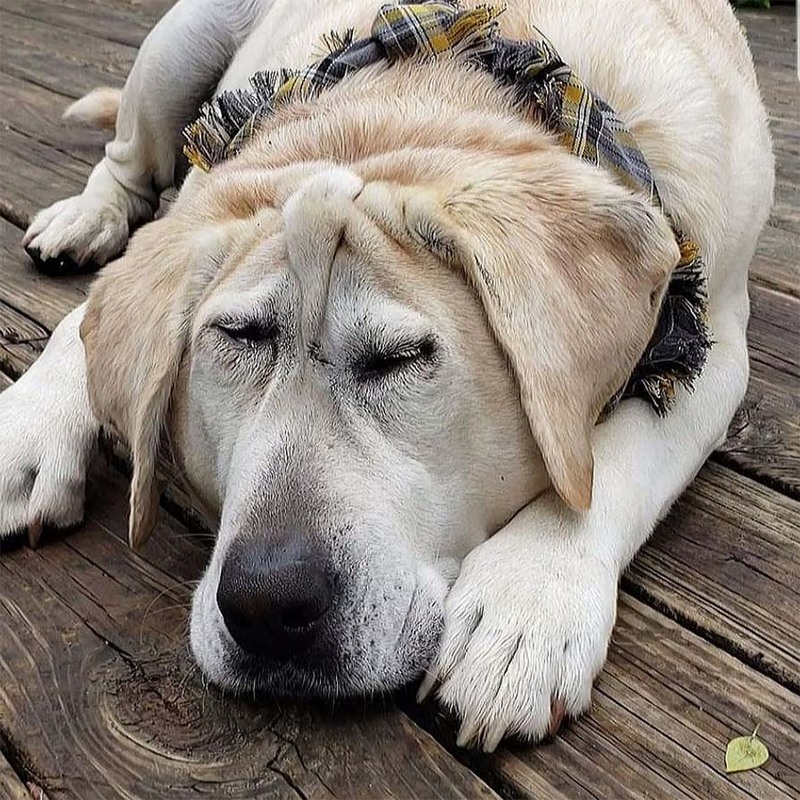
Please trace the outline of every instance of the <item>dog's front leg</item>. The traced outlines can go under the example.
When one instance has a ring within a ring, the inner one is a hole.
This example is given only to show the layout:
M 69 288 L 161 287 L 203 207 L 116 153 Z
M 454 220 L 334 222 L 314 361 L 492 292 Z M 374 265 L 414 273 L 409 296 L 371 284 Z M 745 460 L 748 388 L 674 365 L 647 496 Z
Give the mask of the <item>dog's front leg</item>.
M 618 576 L 721 440 L 747 386 L 748 365 L 745 335 L 748 302 L 743 292 L 736 306 L 713 325 L 714 346 L 693 394 L 684 393 L 670 415 L 661 419 L 641 400 L 628 401 L 594 431 L 595 478 L 592 508 L 584 514 L 569 511 L 553 492 L 546 492 L 521 511 L 509 524 L 467 556 L 446 604 L 446 625 L 438 662 L 420 690 L 422 696 L 439 680 L 439 700 L 463 719 L 458 743 L 493 750 L 504 736 L 516 734 L 528 739 L 538 739 L 557 727 L 563 714 L 577 715 L 589 706 L 593 679 L 603 665 L 615 617 Z
M 32 258 L 53 272 L 92 262 L 99 265 L 122 252 L 132 227 L 153 217 L 162 190 L 173 183 L 181 132 L 213 90 L 238 47 L 269 0 L 179 0 L 145 39 L 123 90 L 116 119 L 116 136 L 106 147 L 105 158 L 95 167 L 82 194 L 58 202 L 35 215 L 22 241 Z M 91 107 L 91 95 L 81 101 Z M 84 108 L 83 115 L 92 116 L 91 108 Z
M 78 331 L 86 309 L 84 304 L 74 310 L 57 326 L 44 352 L 32 367 L 14 384 L 0 394 L 0 533 L 0 540 L 26 531 L 30 542 L 35 547 L 43 526 L 66 528 L 81 522 L 83 514 L 86 472 L 96 443 L 99 426 L 91 410 L 87 387 L 85 351 Z

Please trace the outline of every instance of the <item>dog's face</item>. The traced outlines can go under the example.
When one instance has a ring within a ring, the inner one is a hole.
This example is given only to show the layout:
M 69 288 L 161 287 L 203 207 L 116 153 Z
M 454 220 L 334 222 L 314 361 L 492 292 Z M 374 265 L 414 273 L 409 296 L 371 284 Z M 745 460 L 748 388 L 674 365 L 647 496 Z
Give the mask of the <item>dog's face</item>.
M 372 220 L 382 200 L 351 173 L 332 169 L 307 181 L 280 212 L 269 208 L 255 217 L 219 266 L 224 275 L 197 308 L 184 367 L 185 389 L 178 393 L 174 441 L 186 475 L 209 507 L 221 509 L 219 536 L 211 564 L 196 593 L 192 617 L 192 647 L 199 662 L 217 683 L 234 687 L 259 686 L 287 693 L 368 693 L 393 688 L 418 675 L 434 655 L 442 626 L 443 600 L 464 556 L 548 483 L 511 375 L 484 321 L 482 307 L 460 273 L 405 250 Z
M 631 369 L 652 332 L 661 296 L 678 251 L 667 223 L 643 202 L 543 138 L 478 156 L 471 141 L 460 167 L 449 170 L 440 154 L 383 154 L 343 168 L 305 158 L 275 169 L 256 147 L 183 194 L 173 212 L 136 235 L 125 257 L 96 283 L 83 328 L 94 412 L 126 435 L 134 454 L 130 539 L 138 544 L 151 529 L 158 498 L 154 476 L 160 433 L 167 426 L 176 460 L 200 502 L 219 520 L 219 537 L 208 569 L 195 595 L 191 631 L 193 652 L 208 675 L 223 686 L 317 695 L 368 693 L 392 688 L 417 676 L 434 656 L 442 626 L 444 599 L 464 557 L 549 484 L 576 510 L 588 507 L 592 486 L 591 429 L 602 406 Z M 269 153 L 280 153 L 280 138 L 272 136 Z

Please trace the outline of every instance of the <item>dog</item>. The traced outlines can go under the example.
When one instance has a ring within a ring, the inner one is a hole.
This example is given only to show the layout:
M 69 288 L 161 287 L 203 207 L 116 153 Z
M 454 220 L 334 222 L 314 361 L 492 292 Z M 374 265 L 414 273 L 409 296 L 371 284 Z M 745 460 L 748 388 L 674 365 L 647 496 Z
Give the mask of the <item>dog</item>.
M 89 300 L 63 319 L 37 363 L 0 397 L 0 536 L 80 522 L 86 471 L 101 424 L 113 428 L 129 443 L 133 460 L 130 533 L 134 547 L 146 540 L 158 509 L 156 466 L 163 439 L 198 504 L 218 531 L 212 557 L 192 601 L 190 646 L 205 675 L 224 688 L 331 697 L 389 691 L 422 677 L 419 698 L 431 692 L 460 719 L 459 744 L 492 751 L 506 735 L 537 741 L 589 707 L 593 681 L 604 662 L 614 622 L 619 575 L 724 436 L 748 384 L 746 272 L 771 204 L 774 168 L 768 126 L 746 41 L 726 0 L 508 0 L 497 22 L 502 36 L 525 42 L 542 30 L 571 69 L 624 120 L 653 171 L 664 207 L 574 155 L 488 75 L 455 59 L 416 59 L 360 70 L 319 95 L 274 109 L 242 151 L 209 171 L 191 169 L 170 211 L 151 223 L 160 196 L 180 171 L 181 132 L 211 94 L 244 87 L 256 71 L 302 67 L 319 56 L 319 39 L 332 30 L 368 35 L 381 0 L 180 0 L 147 37 L 121 94 L 104 89 L 77 101 L 67 115 L 116 130 L 82 195 L 61 201 L 35 216 L 22 242 L 40 262 L 111 263 L 94 283 Z M 648 345 L 678 254 L 674 226 L 690 234 L 705 257 L 711 349 L 691 392 L 680 387 L 671 413 L 661 417 L 641 398 L 600 415 Z

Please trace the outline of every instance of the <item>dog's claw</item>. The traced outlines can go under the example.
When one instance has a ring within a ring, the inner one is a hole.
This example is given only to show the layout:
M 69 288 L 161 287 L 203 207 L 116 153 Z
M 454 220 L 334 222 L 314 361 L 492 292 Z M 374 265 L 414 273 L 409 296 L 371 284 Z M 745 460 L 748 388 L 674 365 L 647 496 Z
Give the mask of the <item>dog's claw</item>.
M 560 728 L 566 713 L 566 707 L 564 701 L 560 699 L 554 699 L 551 704 L 551 715 L 548 732 L 550 736 L 554 736 Z
M 33 262 L 37 270 L 43 274 L 53 277 L 56 276 L 71 275 L 91 270 L 82 266 L 68 255 L 62 255 L 55 257 L 43 258 L 40 250 L 36 247 L 24 243 L 24 250 Z
M 28 531 L 28 544 L 31 549 L 36 549 L 41 538 L 43 527 L 42 522 L 37 520 L 29 524 L 27 531 Z
M 484 739 L 484 746 L 483 748 L 486 753 L 492 753 L 495 751 L 505 735 L 507 729 L 505 724 L 498 723 L 487 733 Z
M 431 671 L 426 672 L 425 676 L 421 683 L 416 696 L 416 700 L 418 703 L 422 703 L 430 693 L 436 682 L 437 678 L 435 671 L 431 670 Z
M 465 748 L 469 747 L 474 738 L 480 726 L 480 721 L 478 717 L 464 719 L 460 728 L 456 743 L 457 747 Z

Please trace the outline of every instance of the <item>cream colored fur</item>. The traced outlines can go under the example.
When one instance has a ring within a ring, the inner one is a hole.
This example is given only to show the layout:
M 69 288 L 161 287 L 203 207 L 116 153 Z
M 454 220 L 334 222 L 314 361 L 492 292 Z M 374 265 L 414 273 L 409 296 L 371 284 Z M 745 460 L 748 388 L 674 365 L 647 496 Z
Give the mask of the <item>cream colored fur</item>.
M 122 93 L 119 89 L 103 88 L 98 88 L 71 104 L 63 114 L 63 119 L 69 122 L 75 122 L 92 127 L 114 131 L 116 124 L 116 119 L 121 102 Z
M 372 691 L 404 682 L 435 654 L 425 632 L 445 630 L 420 695 L 438 685 L 438 697 L 463 720 L 458 742 L 493 749 L 509 733 L 535 740 L 587 708 L 613 625 L 618 575 L 720 441 L 747 385 L 747 267 L 771 202 L 773 166 L 767 125 L 747 47 L 725 0 L 512 0 L 500 21 L 504 35 L 525 39 L 533 23 L 546 33 L 569 64 L 628 121 L 653 169 L 669 215 L 702 246 L 708 265 L 713 351 L 693 394 L 682 391 L 672 414 L 661 420 L 641 401 L 628 401 L 599 426 L 596 416 L 645 348 L 677 250 L 665 217 L 607 175 L 578 161 L 523 115 L 487 77 L 450 63 L 370 69 L 310 103 L 284 108 L 240 156 L 207 174 L 191 173 L 172 212 L 135 235 L 125 256 L 105 270 L 93 290 L 82 326 L 93 415 L 126 436 L 135 454 L 130 537 L 135 545 L 146 539 L 158 504 L 154 469 L 164 427 L 193 493 L 219 525 L 218 547 L 196 595 L 192 618 L 193 651 L 208 676 L 231 689 L 245 685 L 226 656 L 232 646 L 213 597 L 227 547 L 256 523 L 268 530 L 285 525 L 288 508 L 342 564 L 355 554 L 369 569 L 346 575 L 379 610 L 342 623 L 342 638 L 358 650 L 347 691 Z M 129 227 L 151 215 L 157 191 L 171 183 L 180 126 L 196 113 L 197 100 L 221 74 L 220 88 L 240 87 L 256 69 L 304 64 L 323 33 L 332 29 L 366 31 L 380 3 L 370 0 L 181 1 L 148 38 L 121 98 L 116 137 L 83 193 L 37 215 L 24 241 L 41 252 L 103 261 L 124 247 Z M 361 319 L 390 331 L 434 333 L 441 347 L 437 369 L 385 394 L 368 415 L 343 363 Z M 34 458 L 52 497 L 63 487 L 44 447 L 24 434 L 30 419 L 3 428 L 0 439 L 12 458 L 0 467 L 0 495 L 13 500 L 0 534 L 30 523 L 73 520 L 75 496 L 41 510 L 22 488 L 17 471 Z M 269 306 L 290 343 L 267 363 L 234 351 L 215 332 L 215 320 Z M 39 363 L 0 403 L 9 419 L 51 384 Z M 78 389 L 53 390 L 53 402 L 37 416 L 38 428 L 54 428 L 82 400 Z M 355 530 L 347 552 L 324 533 L 333 518 Z M 326 499 L 318 509 L 303 504 L 288 472 Z M 284 444 L 295 454 L 292 471 L 264 472 Z M 86 100 L 84 117 L 109 114 Z M 94 430 L 87 414 L 79 449 Z M 289 678 L 275 674 L 269 680 L 279 690 Z M 378 597 L 391 584 L 391 600 Z

